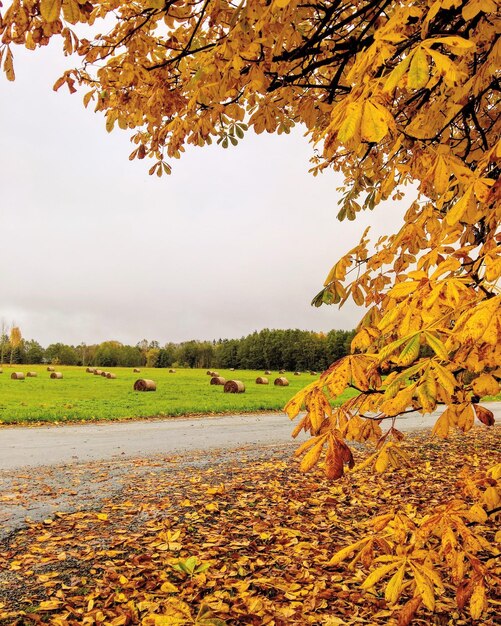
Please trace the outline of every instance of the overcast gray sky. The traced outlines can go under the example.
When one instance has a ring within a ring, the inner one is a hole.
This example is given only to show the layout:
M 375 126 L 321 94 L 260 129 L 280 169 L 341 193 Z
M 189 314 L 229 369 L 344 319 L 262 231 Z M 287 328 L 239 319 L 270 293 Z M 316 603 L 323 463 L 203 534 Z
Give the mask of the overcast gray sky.
M 299 130 L 289 136 L 248 134 L 238 147 L 225 150 L 216 146 L 189 150 L 182 160 L 173 162 L 173 175 L 159 179 L 148 175 L 149 161 L 128 161 L 131 145 L 126 131 L 105 132 L 103 115 L 82 108 L 82 93 L 52 92 L 52 84 L 70 62 L 54 46 L 34 53 L 15 48 L 16 83 L 0 78 L 1 261 L 0 266 L 1 299 L 0 318 L 20 325 L 24 338 L 35 338 L 45 345 L 52 342 L 89 343 L 112 339 L 132 344 L 144 338 L 161 342 L 238 337 L 263 328 L 297 328 L 326 331 L 332 328 L 354 328 L 362 312 L 354 306 L 312 308 L 310 302 L 336 258 L 357 243 L 366 225 L 373 224 L 373 234 L 395 229 L 404 208 L 391 203 L 353 222 L 336 221 L 339 178 L 333 171 L 315 179 L 308 172 L 312 148 Z

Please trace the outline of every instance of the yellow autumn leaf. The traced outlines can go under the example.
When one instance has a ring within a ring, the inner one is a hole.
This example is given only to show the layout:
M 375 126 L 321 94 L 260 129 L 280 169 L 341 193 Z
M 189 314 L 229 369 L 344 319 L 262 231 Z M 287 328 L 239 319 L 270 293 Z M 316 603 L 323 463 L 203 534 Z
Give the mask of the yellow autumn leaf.
M 449 409 L 447 409 L 440 416 L 437 420 L 432 430 L 432 435 L 435 435 L 444 439 L 448 437 L 450 427 L 449 414 Z
M 409 341 L 404 348 L 400 354 L 398 358 L 398 364 L 402 366 L 407 366 L 411 364 L 419 355 L 420 347 L 420 338 L 421 334 L 417 332 Z
M 470 0 L 462 9 L 462 16 L 464 20 L 468 21 L 476 17 L 480 12 L 487 13 L 495 13 L 499 9 L 494 0 Z
M 104 521 L 108 520 L 108 514 L 102 513 L 97 513 L 96 516 L 99 520 Z
M 398 415 L 409 407 L 412 403 L 413 396 L 416 388 L 416 384 L 414 384 L 404 388 L 397 393 L 395 397 L 383 402 L 380 407 L 381 412 L 389 416 Z
M 321 437 L 319 441 L 306 453 L 302 460 L 300 464 L 300 471 L 306 472 L 316 465 L 320 458 L 326 439 L 325 437 Z
M 456 386 L 457 382 L 454 376 L 450 370 L 443 366 L 437 363 L 432 363 L 432 370 L 436 378 L 438 384 L 450 394 L 453 394 Z
M 458 338 L 478 340 L 483 336 L 486 331 L 493 318 L 501 299 L 499 296 L 482 303 L 476 308 L 470 316 L 471 311 L 468 312 L 468 318 L 463 327 L 458 330 Z
M 70 23 L 75 24 L 79 21 L 80 17 L 80 9 L 77 0 L 62 0 L 62 7 L 64 19 Z
M 389 296 L 396 299 L 400 299 L 405 297 L 409 295 L 415 291 L 419 285 L 419 281 L 408 281 L 404 282 L 401 282 L 395 285 L 388 293 Z
M 429 610 L 433 612 L 435 608 L 435 596 L 432 582 L 430 580 L 425 574 L 420 572 L 417 566 L 412 565 L 412 569 L 417 590 L 422 599 L 423 603 Z
M 178 592 L 178 588 L 175 585 L 168 581 L 166 581 L 161 585 L 160 590 L 163 593 L 174 593 Z
M 445 361 L 449 359 L 449 354 L 445 346 L 440 339 L 428 331 L 424 331 L 424 336 L 427 343 L 433 350 L 440 359 Z
M 436 161 L 434 171 L 434 185 L 438 193 L 442 194 L 448 189 L 450 182 L 450 172 L 447 166 L 443 157 L 439 155 Z
M 40 602 L 39 609 L 39 610 L 43 611 L 47 611 L 56 610 L 62 606 L 62 602 L 59 600 L 47 600 L 49 601 L 44 601 Z
M 369 541 L 370 541 L 370 537 L 366 537 L 342 549 L 335 553 L 329 562 L 329 565 L 337 565 L 350 556 L 354 552 L 355 552 Z
M 343 122 L 340 127 L 337 135 L 340 142 L 345 143 L 352 139 L 358 134 L 362 118 L 363 106 L 359 101 L 348 104 Z
M 488 517 L 486 511 L 478 504 L 473 504 L 468 511 L 468 519 L 473 522 L 483 523 L 487 521 Z
M 389 459 L 387 451 L 384 447 L 379 454 L 376 461 L 375 466 L 375 470 L 379 473 L 383 473 L 388 467 L 389 463 Z
M 455 54 L 461 54 L 475 49 L 475 44 L 472 40 L 468 39 L 458 36 L 448 36 L 444 37 L 439 37 L 426 40 L 426 44 L 431 46 L 435 44 L 440 43 L 452 49 Z
M 362 583 L 361 588 L 364 589 L 370 589 L 382 579 L 389 573 L 401 565 L 401 559 L 396 559 L 395 561 L 381 566 L 379 567 L 368 576 L 366 580 Z
M 350 358 L 352 379 L 356 387 L 364 391 L 369 390 L 369 381 L 367 376 L 365 364 L 360 361 L 362 360 L 355 355 Z
M 398 570 L 397 570 L 388 583 L 385 590 L 385 598 L 387 602 L 391 605 L 395 604 L 398 600 L 403 589 L 403 582 L 406 562 L 404 561 Z
M 498 381 L 489 373 L 484 373 L 479 376 L 473 380 L 472 384 L 472 388 L 475 394 L 481 397 L 488 395 L 497 395 L 499 392 L 500 386 Z
M 486 506 L 489 511 L 499 507 L 501 504 L 501 492 L 499 488 L 494 486 L 489 486 L 485 491 L 482 497 L 482 499 Z
M 383 91 L 390 92 L 394 90 L 400 83 L 403 77 L 409 66 L 410 61 L 412 57 L 408 55 L 404 60 L 397 64 L 396 66 L 388 76 L 384 85 Z
M 367 140 L 365 141 L 378 143 L 386 136 L 389 130 L 387 122 L 381 111 L 369 100 L 364 103 L 361 128 L 362 139 Z
M 408 75 L 408 86 L 412 89 L 421 89 L 426 85 L 429 79 L 429 68 L 427 56 L 422 47 L 418 47 L 412 57 L 410 64 Z
M 40 12 L 43 18 L 48 22 L 53 22 L 59 18 L 62 3 L 61 0 L 40 0 Z
M 475 584 L 473 592 L 470 601 L 470 616 L 475 620 L 481 619 L 480 618 L 487 607 L 487 603 L 486 599 L 485 588 L 483 584 Z
M 6 57 L 4 63 L 3 68 L 5 72 L 6 76 L 9 81 L 15 81 L 15 76 L 13 60 L 13 56 L 11 51 L 8 46 L 6 52 Z M 1 55 L 0 58 L 1 61 Z
M 349 357 L 344 357 L 335 363 L 330 372 L 324 377 L 324 382 L 328 388 L 330 393 L 334 397 L 342 393 L 350 381 L 351 375 L 351 370 Z
M 468 209 L 471 201 L 473 200 L 473 185 L 470 185 L 465 192 L 447 214 L 446 219 L 447 223 L 452 226 L 453 225 L 460 221 L 463 216 Z

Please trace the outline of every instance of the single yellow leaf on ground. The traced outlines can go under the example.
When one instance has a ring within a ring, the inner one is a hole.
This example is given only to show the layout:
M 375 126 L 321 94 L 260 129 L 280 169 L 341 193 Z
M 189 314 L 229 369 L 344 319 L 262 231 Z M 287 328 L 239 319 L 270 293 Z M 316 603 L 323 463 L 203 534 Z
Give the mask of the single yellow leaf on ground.
M 402 591 L 403 587 L 403 581 L 405 570 L 405 560 L 400 567 L 390 580 L 386 588 L 385 593 L 385 598 L 388 603 L 392 605 L 396 603 Z
M 476 620 L 479 619 L 486 608 L 487 605 L 486 600 L 485 587 L 481 584 L 477 584 L 474 588 L 473 593 L 471 597 L 470 604 L 470 614 L 472 618 Z
M 400 565 L 401 565 L 401 561 L 399 558 L 398 560 L 388 564 L 382 565 L 369 575 L 367 579 L 362 583 L 361 588 L 364 589 L 368 589 L 372 587 L 389 573 Z

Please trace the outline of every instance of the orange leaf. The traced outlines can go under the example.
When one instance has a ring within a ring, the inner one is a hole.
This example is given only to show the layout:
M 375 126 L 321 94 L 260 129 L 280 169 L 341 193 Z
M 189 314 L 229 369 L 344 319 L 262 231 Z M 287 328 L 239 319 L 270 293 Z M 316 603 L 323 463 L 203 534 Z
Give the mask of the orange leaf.
M 398 617 L 397 626 L 408 626 L 411 622 L 414 616 L 422 601 L 421 596 L 417 595 L 406 603 L 400 611 L 399 610 Z

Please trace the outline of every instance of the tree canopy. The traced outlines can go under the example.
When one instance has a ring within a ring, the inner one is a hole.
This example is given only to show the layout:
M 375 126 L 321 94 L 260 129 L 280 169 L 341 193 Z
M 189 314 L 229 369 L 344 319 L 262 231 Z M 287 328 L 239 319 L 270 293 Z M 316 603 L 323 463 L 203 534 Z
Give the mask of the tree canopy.
M 453 425 L 468 431 L 476 415 L 490 425 L 493 417 L 477 403 L 481 397 L 498 393 L 500 347 L 498 226 L 499 214 L 499 63 L 501 56 L 497 3 L 493 0 L 437 0 L 306 3 L 295 0 L 245 0 L 237 5 L 221 0 L 152 0 L 136 1 L 16 0 L 8 4 L 1 20 L 3 67 L 9 79 L 14 79 L 12 43 L 34 49 L 59 36 L 65 53 L 81 56 L 81 67 L 68 70 L 53 87 L 87 88 L 83 102 L 106 114 L 106 126 L 134 130 L 132 158 L 153 157 L 152 173 L 170 172 L 170 160 L 180 157 L 186 143 L 202 146 L 215 139 L 224 146 L 235 145 L 247 130 L 287 133 L 295 124 L 304 126 L 315 147 L 312 173 L 331 167 L 342 171 L 346 180 L 338 218 L 354 219 L 358 211 L 373 208 L 386 198 L 402 199 L 404 185 L 414 183 L 418 196 L 408 208 L 402 228 L 371 245 L 366 232 L 359 244 L 335 264 L 313 304 L 343 303 L 349 298 L 368 308 L 352 344 L 353 354 L 337 362 L 287 407 L 292 419 L 304 403 L 310 412 L 301 425 L 331 447 L 326 472 L 333 477 L 342 474 L 342 464 L 333 465 L 337 437 L 380 438 L 379 423 L 362 420 L 367 411 L 383 418 L 397 416 L 410 407 L 429 413 L 440 402 L 449 406 L 434 430 L 443 437 Z M 361 391 L 356 400 L 332 414 L 327 400 L 349 385 Z
M 3 66 L 9 80 L 14 78 L 12 43 L 35 49 L 57 35 L 62 38 L 65 53 L 81 56 L 81 67 L 67 71 L 54 86 L 85 87 L 84 104 L 104 113 L 107 127 L 133 130 L 131 159 L 154 158 L 150 173 L 169 173 L 172 159 L 180 157 L 187 143 L 202 146 L 216 141 L 226 147 L 237 144 L 247 131 L 285 133 L 300 124 L 313 143 L 312 173 L 331 167 L 342 172 L 346 183 L 340 193 L 339 219 L 350 219 L 390 198 L 402 201 L 404 186 L 413 183 L 417 197 L 410 201 L 401 229 L 371 244 L 366 231 L 359 244 L 334 265 L 313 304 L 343 304 L 349 297 L 367 309 L 352 343 L 352 354 L 341 358 L 286 406 L 291 420 L 307 408 L 295 431 L 306 430 L 313 436 L 300 450 L 306 471 L 322 459 L 328 478 L 340 478 L 354 459 L 344 439 L 379 443 L 368 464 L 378 472 L 410 462 L 399 449 L 395 418 L 411 409 L 429 413 L 440 403 L 447 407 L 433 428 L 436 435 L 446 438 L 451 428 L 471 430 L 475 417 L 492 426 L 494 416 L 478 401 L 499 391 L 501 351 L 499 225 L 501 187 L 498 180 L 501 153 L 499 106 L 501 48 L 497 0 L 357 0 L 353 1 L 247 0 L 234 4 L 223 0 L 17 0 L 10 2 L 1 19 Z M 451 554 L 446 540 L 441 549 L 459 581 L 467 558 L 476 582 L 469 595 L 471 616 L 477 620 L 483 611 L 487 572 L 465 549 Z M 396 568 L 389 597 L 394 600 L 402 586 L 405 565 L 400 554 L 382 574 Z M 356 388 L 360 394 L 334 411 L 329 401 L 349 386 Z M 418 596 L 430 607 L 426 583 L 414 576 Z M 495 494 L 482 504 L 488 508 L 501 501 L 500 489 Z M 392 419 L 392 428 L 383 437 L 380 421 Z M 441 517 L 436 522 L 443 529 L 455 526 Z

